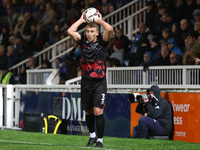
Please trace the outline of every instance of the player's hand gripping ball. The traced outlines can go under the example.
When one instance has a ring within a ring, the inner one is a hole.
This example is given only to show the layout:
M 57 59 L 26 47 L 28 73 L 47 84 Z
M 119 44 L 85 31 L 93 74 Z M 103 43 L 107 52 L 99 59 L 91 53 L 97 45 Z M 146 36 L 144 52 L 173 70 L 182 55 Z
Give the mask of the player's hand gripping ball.
M 91 8 L 93 7 L 89 8 L 85 11 L 85 15 L 84 18 L 87 23 L 89 23 L 97 21 L 99 19 L 100 15 L 99 11 L 95 8 Z

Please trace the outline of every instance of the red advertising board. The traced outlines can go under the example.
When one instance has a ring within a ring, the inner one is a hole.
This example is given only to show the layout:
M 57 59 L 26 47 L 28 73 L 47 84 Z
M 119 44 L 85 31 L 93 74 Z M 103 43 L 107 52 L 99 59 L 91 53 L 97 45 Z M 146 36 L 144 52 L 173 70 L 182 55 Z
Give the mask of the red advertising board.
M 183 141 L 196 143 L 200 143 L 200 137 L 199 139 L 200 131 L 200 127 L 199 129 L 200 123 L 200 93 L 161 93 L 161 96 L 168 100 L 172 103 L 174 114 L 174 140 L 179 141 Z M 135 112 L 135 109 L 137 105 L 137 103 L 132 103 L 131 106 L 131 116 L 130 135 L 132 135 L 133 127 L 138 124 L 137 123 L 139 119 L 140 115 Z

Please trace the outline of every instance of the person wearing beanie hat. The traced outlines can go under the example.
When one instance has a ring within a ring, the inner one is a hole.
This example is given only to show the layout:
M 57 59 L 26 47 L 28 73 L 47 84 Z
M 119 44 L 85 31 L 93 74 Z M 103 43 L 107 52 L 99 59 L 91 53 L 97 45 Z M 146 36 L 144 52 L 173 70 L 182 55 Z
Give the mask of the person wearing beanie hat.
M 110 55 L 110 58 L 115 58 L 119 60 L 121 65 L 123 62 L 124 54 L 124 50 L 122 46 L 122 42 L 120 41 L 115 41 L 114 46 L 113 44 L 113 48 L 114 52 Z
M 144 96 L 144 98 L 140 100 L 137 106 L 136 111 L 138 113 L 143 114 L 140 118 L 136 127 L 134 127 L 133 136 L 133 138 L 148 138 L 152 136 L 169 136 L 169 140 L 173 138 L 173 118 L 172 107 L 170 103 L 168 101 L 161 97 L 160 88 L 156 85 L 152 85 L 149 90 L 147 96 Z M 147 116 L 143 116 L 146 112 Z
M 116 41 L 114 44 L 114 45 L 117 49 L 121 49 L 122 47 L 122 42 L 120 41 Z
M 194 26 L 196 22 L 200 21 L 200 9 L 195 9 L 192 14 L 193 15 L 193 19 L 190 20 L 190 23 Z

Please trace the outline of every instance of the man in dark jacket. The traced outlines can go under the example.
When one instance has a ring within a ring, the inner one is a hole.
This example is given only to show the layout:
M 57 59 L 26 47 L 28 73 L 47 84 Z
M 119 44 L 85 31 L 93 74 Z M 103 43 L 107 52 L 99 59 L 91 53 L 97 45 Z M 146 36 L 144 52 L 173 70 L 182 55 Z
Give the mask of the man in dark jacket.
M 139 119 L 138 126 L 137 125 L 134 129 L 134 133 L 133 137 L 136 138 L 146 138 L 149 136 L 163 136 L 170 135 L 173 129 L 172 113 L 172 109 L 171 106 L 168 101 L 161 97 L 160 90 L 158 86 L 156 85 L 152 85 L 149 91 L 149 96 L 146 96 L 142 101 L 141 99 L 136 109 L 136 112 L 142 114 L 143 114 Z M 145 117 L 144 113 L 145 114 L 147 114 Z

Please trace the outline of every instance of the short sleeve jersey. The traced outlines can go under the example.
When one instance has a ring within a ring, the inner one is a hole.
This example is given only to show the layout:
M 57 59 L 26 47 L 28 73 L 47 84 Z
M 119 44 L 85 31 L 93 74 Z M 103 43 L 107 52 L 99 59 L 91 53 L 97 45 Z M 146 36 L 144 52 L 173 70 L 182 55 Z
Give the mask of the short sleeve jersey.
M 79 44 L 81 47 L 81 75 L 82 77 L 93 78 L 104 78 L 106 71 L 106 46 L 107 44 L 104 40 L 103 42 L 102 36 L 98 36 L 97 41 L 94 43 L 90 43 L 85 36 L 82 36 L 81 40 L 79 43 Z

